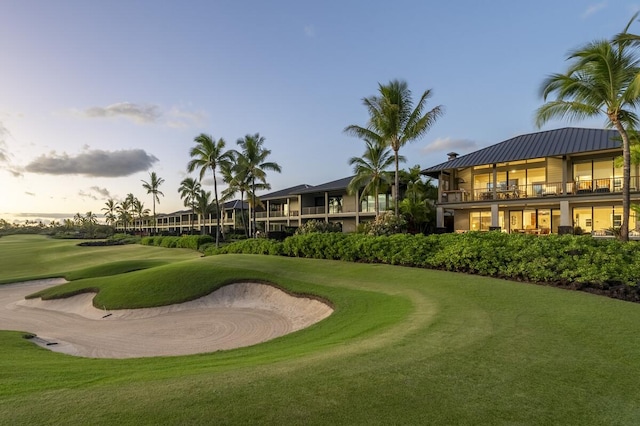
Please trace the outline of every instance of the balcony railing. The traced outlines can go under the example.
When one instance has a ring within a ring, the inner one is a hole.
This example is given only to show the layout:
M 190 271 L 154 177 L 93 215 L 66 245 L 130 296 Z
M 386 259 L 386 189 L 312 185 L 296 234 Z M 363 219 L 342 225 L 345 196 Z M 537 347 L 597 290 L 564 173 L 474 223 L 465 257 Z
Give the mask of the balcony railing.
M 503 200 L 557 196 L 568 196 L 590 194 L 595 194 L 618 193 L 622 192 L 622 178 L 605 178 L 603 179 L 582 180 L 574 182 L 567 182 L 563 193 L 563 184 L 558 182 L 537 183 L 525 185 L 513 185 L 494 189 L 477 189 L 470 192 L 462 189 L 442 192 L 441 203 L 447 203 L 468 202 L 468 201 Z M 639 177 L 631 177 L 630 191 L 638 191 Z
M 303 207 L 302 210 L 302 215 L 311 215 L 324 214 L 325 212 L 325 206 L 318 206 L 314 207 Z

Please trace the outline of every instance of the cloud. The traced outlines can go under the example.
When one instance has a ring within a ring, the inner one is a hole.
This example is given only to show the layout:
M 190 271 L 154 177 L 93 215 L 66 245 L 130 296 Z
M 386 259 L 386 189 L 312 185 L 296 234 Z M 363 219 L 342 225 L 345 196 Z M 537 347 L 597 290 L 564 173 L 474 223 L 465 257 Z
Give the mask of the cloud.
M 206 122 L 207 115 L 201 111 L 192 111 L 179 107 L 175 106 L 165 111 L 160 106 L 152 104 L 138 104 L 126 102 L 120 102 L 104 107 L 96 106 L 85 109 L 79 112 L 79 115 L 90 118 L 106 118 L 119 117 L 124 118 L 138 124 L 160 124 L 175 128 L 202 127 Z
M 91 190 L 97 193 L 101 196 L 105 198 L 111 198 L 110 192 L 105 188 L 101 188 L 97 186 L 93 186 L 89 188 L 91 189 Z
M 64 153 L 60 155 L 53 152 L 48 155 L 41 155 L 25 167 L 25 171 L 40 174 L 63 175 L 81 175 L 99 177 L 117 177 L 128 176 L 135 173 L 148 170 L 158 160 L 155 156 L 151 155 L 140 149 L 133 149 L 109 152 L 101 150 L 92 150 L 84 152 L 74 157 Z
M 130 120 L 136 123 L 154 123 L 158 121 L 162 115 L 157 105 L 142 105 L 126 102 L 121 102 L 104 107 L 92 107 L 84 110 L 83 112 L 87 117 L 96 118 L 122 117 Z
M 589 5 L 586 10 L 582 13 L 581 17 L 584 19 L 589 17 L 593 15 L 599 11 L 607 7 L 607 3 L 606 1 L 595 4 Z
M 196 126 L 199 127 L 203 126 L 206 122 L 206 114 L 203 112 L 192 112 L 176 107 L 172 107 L 166 114 L 167 126 L 175 128 L 183 128 Z
M 93 186 L 88 189 L 90 191 L 80 190 L 77 195 L 83 198 L 88 198 L 92 200 L 105 199 L 111 198 L 109 191 L 105 188 L 101 188 L 97 186 Z
M 315 31 L 315 27 L 312 25 L 306 25 L 304 28 L 304 32 L 305 36 L 310 38 L 314 38 L 316 34 Z
M 1 121 L 0 123 L 0 163 L 9 163 L 9 154 L 7 148 L 6 141 L 5 143 L 5 138 L 11 134 Z
M 456 150 L 467 151 L 474 149 L 478 145 L 475 141 L 467 139 L 453 139 L 449 137 L 445 138 L 438 138 L 431 143 L 423 147 L 421 151 L 424 154 L 435 152 Z

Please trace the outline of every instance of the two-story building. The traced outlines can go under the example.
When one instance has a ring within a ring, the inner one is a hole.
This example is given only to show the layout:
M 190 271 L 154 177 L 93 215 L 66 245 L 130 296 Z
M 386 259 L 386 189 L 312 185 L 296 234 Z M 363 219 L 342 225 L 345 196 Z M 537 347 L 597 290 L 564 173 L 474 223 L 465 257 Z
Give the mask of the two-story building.
M 340 223 L 343 232 L 355 232 L 360 222 L 375 219 L 374 196 L 364 196 L 360 202 L 360 193 L 349 194 L 347 188 L 353 176 L 348 177 L 314 186 L 304 184 L 259 196 L 263 204 L 264 211 L 256 211 L 256 218 L 258 227 L 270 231 L 281 231 L 286 229 L 299 227 L 309 220 L 318 220 L 330 223 Z M 391 194 L 379 194 L 380 206 L 380 211 L 386 210 L 391 201 Z
M 622 155 L 621 140 L 618 133 L 613 130 L 574 128 L 563 128 L 518 136 L 463 156 L 450 152 L 448 161 L 423 170 L 423 174 L 438 180 L 437 226 L 450 231 L 483 230 L 498 229 L 509 232 L 552 233 L 569 233 L 578 227 L 583 233 L 591 232 L 596 234 L 622 225 L 622 167 L 616 159 Z M 631 203 L 640 202 L 638 165 L 631 165 Z M 633 211 L 630 218 L 629 230 L 637 230 L 639 224 Z

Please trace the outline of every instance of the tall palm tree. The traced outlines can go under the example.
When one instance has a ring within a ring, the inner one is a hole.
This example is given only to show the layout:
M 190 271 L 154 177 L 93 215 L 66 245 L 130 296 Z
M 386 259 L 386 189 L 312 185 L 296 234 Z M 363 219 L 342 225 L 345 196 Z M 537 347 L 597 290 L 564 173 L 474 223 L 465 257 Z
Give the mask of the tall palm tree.
M 267 161 L 267 157 L 271 154 L 270 150 L 264 148 L 265 138 L 257 133 L 253 135 L 246 135 L 243 139 L 239 139 L 237 143 L 242 149 L 241 165 L 240 166 L 246 174 L 248 182 L 250 182 L 250 186 L 252 195 L 252 219 L 253 225 L 252 232 L 254 236 L 256 229 L 255 206 L 256 206 L 255 193 L 257 188 L 256 184 L 262 183 L 267 186 L 266 177 L 266 171 L 270 171 L 281 172 L 281 167 L 277 163 Z
M 157 176 L 156 172 L 152 171 L 148 182 L 143 180 L 143 189 L 147 189 L 147 194 L 152 194 L 153 206 L 153 210 L 154 236 L 157 232 L 156 213 L 156 201 L 159 205 L 160 201 L 159 196 L 164 196 L 163 192 L 159 191 L 159 186 L 166 181 L 162 178 Z
M 444 112 L 444 107 L 440 105 L 435 107 L 429 111 L 423 113 L 427 99 L 431 97 L 431 90 L 424 91 L 415 107 L 413 106 L 412 93 L 408 87 L 406 81 L 394 80 L 385 85 L 379 83 L 379 96 L 371 96 L 362 100 L 369 113 L 369 124 L 365 127 L 354 125 L 347 126 L 344 131 L 359 138 L 387 145 L 394 151 L 395 159 L 394 200 L 396 216 L 398 214 L 399 186 L 399 150 L 406 144 L 424 136 L 435 122 Z
M 347 188 L 348 193 L 353 194 L 360 191 L 360 202 L 365 197 L 373 194 L 376 217 L 379 213 L 379 191 L 391 183 L 389 175 L 386 170 L 394 164 L 395 159 L 388 145 L 366 140 L 366 150 L 362 157 L 353 157 L 349 159 L 348 163 L 353 166 L 355 175 L 348 185 Z M 399 161 L 405 161 L 404 156 L 399 156 Z
M 193 223 L 196 212 L 197 202 L 198 195 L 201 189 L 201 185 L 200 182 L 190 177 L 187 177 L 181 181 L 178 191 L 183 202 L 185 207 L 189 207 L 192 209 L 191 222 L 191 233 L 193 233 Z
M 220 212 L 220 208 L 218 194 L 216 173 L 217 169 L 231 160 L 229 152 L 224 151 L 226 143 L 221 137 L 217 142 L 211 135 L 202 133 L 194 138 L 194 142 L 196 142 L 196 146 L 191 149 L 190 156 L 192 159 L 187 166 L 189 172 L 193 172 L 196 168 L 200 170 L 200 181 L 204 178 L 206 171 L 210 169 L 212 173 L 214 181 L 214 193 L 216 208 L 216 212 Z M 220 232 L 220 218 L 217 214 L 216 221 L 216 247 L 219 246 Z
M 629 40 L 628 28 L 637 16 L 637 12 L 621 33 L 611 40 L 600 40 L 589 43 L 569 53 L 568 60 L 572 61 L 567 71 L 562 74 L 553 74 L 544 80 L 541 89 L 541 96 L 545 102 L 536 112 L 536 122 L 539 127 L 553 118 L 566 118 L 576 120 L 604 115 L 608 127 L 616 128 L 622 140 L 623 160 L 623 181 L 622 190 L 623 218 L 620 231 L 620 238 L 624 241 L 628 241 L 630 202 L 630 154 L 629 129 L 637 128 L 639 118 L 634 111 L 640 100 L 640 59 Z M 546 101 L 551 95 L 555 95 L 555 100 Z
M 105 212 L 105 220 L 108 225 L 112 225 L 115 223 L 116 219 L 116 215 L 117 203 L 112 199 L 108 199 L 105 203 L 105 208 L 104 206 L 101 210 Z

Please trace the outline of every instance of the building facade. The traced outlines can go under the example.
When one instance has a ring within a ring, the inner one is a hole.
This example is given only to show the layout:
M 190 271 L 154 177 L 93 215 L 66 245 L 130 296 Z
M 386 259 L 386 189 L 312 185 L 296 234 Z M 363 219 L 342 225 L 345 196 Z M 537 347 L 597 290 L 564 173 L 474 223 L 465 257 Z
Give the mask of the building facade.
M 579 232 L 600 235 L 609 234 L 622 223 L 622 166 L 618 159 L 622 154 L 621 139 L 615 130 L 564 128 L 519 136 L 463 156 L 450 152 L 448 161 L 426 169 L 422 173 L 438 180 L 437 226 L 448 231 L 491 230 L 545 234 Z M 640 202 L 638 165 L 631 165 L 631 203 Z M 632 236 L 637 234 L 639 223 L 632 211 L 629 227 Z

